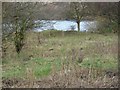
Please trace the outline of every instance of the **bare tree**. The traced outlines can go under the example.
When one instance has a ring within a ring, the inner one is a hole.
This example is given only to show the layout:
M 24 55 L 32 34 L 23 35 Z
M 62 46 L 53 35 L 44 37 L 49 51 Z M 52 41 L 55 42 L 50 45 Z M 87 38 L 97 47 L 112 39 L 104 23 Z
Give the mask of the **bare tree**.
M 69 18 L 75 20 L 78 26 L 78 31 L 80 31 L 80 22 L 82 19 L 86 14 L 87 7 L 86 3 L 80 2 L 71 2 L 70 4 L 70 8 L 67 14 Z
M 12 33 L 14 32 L 14 35 L 13 40 L 16 48 L 16 52 L 19 54 L 24 44 L 25 35 L 26 31 L 30 28 L 32 28 L 33 24 L 34 17 L 33 12 L 33 8 L 35 7 L 36 3 L 26 3 L 18 2 L 20 3 L 15 2 L 13 3 L 3 3 L 3 35 L 9 34 L 8 35 L 8 36 Z

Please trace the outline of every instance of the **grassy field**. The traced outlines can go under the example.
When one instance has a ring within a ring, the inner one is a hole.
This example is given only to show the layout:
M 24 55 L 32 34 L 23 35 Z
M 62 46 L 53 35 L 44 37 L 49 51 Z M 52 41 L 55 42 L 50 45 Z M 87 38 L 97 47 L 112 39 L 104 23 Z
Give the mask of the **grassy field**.
M 35 32 L 27 32 L 25 40 L 25 44 L 20 54 L 18 56 L 16 52 L 15 53 L 15 48 L 13 42 L 8 40 L 7 45 L 9 46 L 6 52 L 6 56 L 3 58 L 2 63 L 3 70 L 2 74 L 3 80 L 3 87 L 117 87 L 117 70 L 118 64 L 117 60 L 118 54 L 118 39 L 117 34 L 110 33 L 104 34 L 89 33 L 83 32 L 78 32 L 68 31 L 66 32 L 51 30 L 47 31 L 44 31 L 39 33 Z

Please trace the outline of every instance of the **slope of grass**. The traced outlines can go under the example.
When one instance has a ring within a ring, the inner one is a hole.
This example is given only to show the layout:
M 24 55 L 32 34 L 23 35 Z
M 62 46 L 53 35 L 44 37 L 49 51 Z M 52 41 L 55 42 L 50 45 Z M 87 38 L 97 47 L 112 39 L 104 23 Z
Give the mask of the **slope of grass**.
M 67 68 L 69 72 L 71 67 L 75 67 L 78 68 L 73 71 L 78 70 L 81 70 L 82 68 L 86 70 L 87 68 L 88 70 L 91 68 L 98 70 L 101 69 L 100 73 L 101 73 L 106 70 L 118 71 L 117 70 L 117 65 L 118 67 L 117 58 L 118 53 L 117 50 L 118 45 L 117 42 L 118 38 L 116 34 L 108 33 L 107 35 L 97 34 L 96 33 L 74 32 L 73 31 L 65 32 L 52 30 L 50 31 L 44 31 L 39 33 L 33 32 L 27 32 L 25 41 L 25 45 L 22 50 L 19 57 L 15 51 L 15 48 L 13 42 L 11 41 L 8 49 L 7 50 L 5 58 L 3 58 L 3 73 L 2 77 L 7 78 L 15 78 L 13 77 L 20 78 L 34 78 L 38 79 L 40 78 L 49 76 L 53 74 L 53 73 L 60 72 L 64 69 Z M 83 61 L 81 63 L 77 62 L 80 57 Z M 31 58 L 28 56 L 32 55 L 33 57 Z M 39 40 L 40 40 L 41 43 L 39 43 Z M 29 77 L 26 75 L 30 75 Z M 37 38 L 40 37 L 39 39 Z

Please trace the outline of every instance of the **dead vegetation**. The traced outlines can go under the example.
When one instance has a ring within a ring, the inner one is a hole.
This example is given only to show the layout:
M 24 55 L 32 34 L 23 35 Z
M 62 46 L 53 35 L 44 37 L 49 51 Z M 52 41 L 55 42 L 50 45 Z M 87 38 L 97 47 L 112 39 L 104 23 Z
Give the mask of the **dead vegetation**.
M 71 33 L 66 35 L 63 37 L 58 36 L 54 37 L 46 37 L 40 36 L 42 41 L 40 45 L 37 35 L 35 34 L 37 33 L 32 33 L 30 32 L 27 37 L 25 46 L 23 48 L 22 52 L 21 52 L 19 57 L 17 57 L 15 51 L 14 46 L 11 44 L 7 50 L 7 53 L 5 58 L 3 58 L 3 78 L 2 80 L 3 86 L 1 87 L 6 88 L 117 88 L 118 86 L 118 81 L 117 60 L 117 51 L 118 47 L 116 41 L 117 41 L 115 36 L 111 37 L 106 36 L 102 37 L 97 34 L 91 35 L 87 35 L 92 39 L 88 40 L 84 34 L 85 33 L 79 35 L 78 33 L 73 38 Z M 39 35 L 43 35 L 44 34 L 39 34 Z M 95 38 L 98 37 L 97 39 Z

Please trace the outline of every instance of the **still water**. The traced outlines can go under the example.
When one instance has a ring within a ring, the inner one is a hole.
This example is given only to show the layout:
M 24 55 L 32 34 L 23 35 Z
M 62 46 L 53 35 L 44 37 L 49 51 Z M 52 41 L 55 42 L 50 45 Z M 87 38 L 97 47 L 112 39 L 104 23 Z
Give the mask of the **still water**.
M 34 31 L 38 31 L 39 32 L 45 30 L 61 30 L 66 31 L 73 30 L 77 31 L 77 23 L 75 21 L 61 20 L 40 20 L 42 21 L 37 21 L 34 23 L 38 23 L 42 24 L 38 27 L 34 28 Z M 92 30 L 97 28 L 97 21 L 81 21 L 80 24 L 80 31 L 87 31 Z

